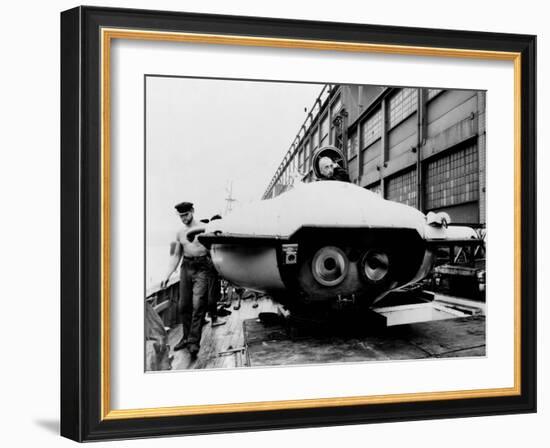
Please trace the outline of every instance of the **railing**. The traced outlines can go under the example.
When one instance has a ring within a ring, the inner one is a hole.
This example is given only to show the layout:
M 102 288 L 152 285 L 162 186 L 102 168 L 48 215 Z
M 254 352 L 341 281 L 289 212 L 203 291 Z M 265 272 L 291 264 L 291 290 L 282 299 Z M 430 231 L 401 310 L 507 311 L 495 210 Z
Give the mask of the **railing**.
M 275 186 L 276 183 L 279 176 L 284 170 L 294 154 L 298 149 L 300 141 L 304 138 L 316 117 L 321 112 L 322 106 L 325 100 L 330 97 L 331 93 L 335 87 L 330 84 L 325 84 L 307 114 L 304 120 L 285 155 L 262 196 L 265 199 Z M 308 124 L 308 120 L 310 120 L 309 127 Z M 315 111 L 316 106 L 319 108 Z
M 174 327 L 177 323 L 177 306 L 179 299 L 179 280 L 174 280 L 165 288 L 161 288 L 159 284 L 155 285 L 147 291 L 146 302 L 148 302 L 159 315 L 163 321 L 165 327 Z

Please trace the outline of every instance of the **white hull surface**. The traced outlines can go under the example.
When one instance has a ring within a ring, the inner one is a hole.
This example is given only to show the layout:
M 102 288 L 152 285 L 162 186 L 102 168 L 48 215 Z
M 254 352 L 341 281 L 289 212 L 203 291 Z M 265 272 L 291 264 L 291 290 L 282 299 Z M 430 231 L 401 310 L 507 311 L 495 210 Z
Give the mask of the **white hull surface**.
M 476 232 L 468 227 L 448 227 L 449 215 L 424 214 L 412 207 L 383 199 L 378 195 L 353 184 L 334 181 L 321 181 L 316 183 L 303 184 L 273 199 L 260 201 L 244 206 L 220 220 L 214 221 L 207 225 L 198 240 L 210 248 L 214 264 L 220 275 L 237 285 L 270 294 L 284 302 L 348 302 L 369 306 L 390 291 L 420 280 L 428 274 L 432 265 L 434 245 L 452 241 L 458 244 L 478 241 Z

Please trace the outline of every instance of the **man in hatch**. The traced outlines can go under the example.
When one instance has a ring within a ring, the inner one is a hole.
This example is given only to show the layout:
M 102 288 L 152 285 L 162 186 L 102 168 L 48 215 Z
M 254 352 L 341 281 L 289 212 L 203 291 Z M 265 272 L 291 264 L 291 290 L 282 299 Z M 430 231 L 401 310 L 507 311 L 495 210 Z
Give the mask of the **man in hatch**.
M 171 275 L 176 269 L 181 259 L 180 278 L 180 298 L 178 309 L 182 319 L 183 333 L 182 338 L 174 347 L 175 351 L 187 347 L 192 357 L 196 357 L 199 351 L 202 326 L 208 302 L 207 295 L 212 273 L 214 268 L 208 251 L 198 240 L 195 235 L 190 242 L 187 237 L 189 232 L 202 224 L 194 219 L 194 211 L 193 204 L 189 202 L 183 202 L 174 206 L 183 225 L 177 232 L 175 241 L 170 244 L 170 263 L 164 279 L 161 283 L 161 287 L 166 287 Z
M 319 180 L 336 180 L 344 182 L 351 182 L 347 171 L 335 162 L 328 156 L 322 156 L 319 161 L 319 174 L 320 172 Z

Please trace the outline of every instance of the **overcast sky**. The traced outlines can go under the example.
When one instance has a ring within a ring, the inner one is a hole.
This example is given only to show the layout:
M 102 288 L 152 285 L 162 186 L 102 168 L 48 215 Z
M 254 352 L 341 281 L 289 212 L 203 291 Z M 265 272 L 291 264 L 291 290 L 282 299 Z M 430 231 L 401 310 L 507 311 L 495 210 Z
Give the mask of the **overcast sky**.
M 236 205 L 260 199 L 279 164 L 307 115 L 303 108 L 310 109 L 323 85 L 307 84 L 180 78 L 147 77 L 146 82 L 146 201 L 147 246 L 169 245 L 180 223 L 173 207 L 177 202 L 188 201 L 195 203 L 196 218 L 208 218 L 217 213 L 223 214 L 228 187 L 231 181 Z M 149 267 L 153 260 L 148 260 Z

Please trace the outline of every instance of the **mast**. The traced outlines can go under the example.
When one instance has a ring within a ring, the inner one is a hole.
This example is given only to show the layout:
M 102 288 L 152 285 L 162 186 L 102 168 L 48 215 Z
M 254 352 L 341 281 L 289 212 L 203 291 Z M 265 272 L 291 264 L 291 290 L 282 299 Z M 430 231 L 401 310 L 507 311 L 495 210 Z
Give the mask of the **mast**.
M 226 215 L 231 212 L 233 207 L 233 203 L 237 200 L 233 197 L 232 192 L 233 181 L 229 181 L 229 186 L 226 190 L 227 195 L 225 199 L 226 204 L 225 209 L 224 215 Z

